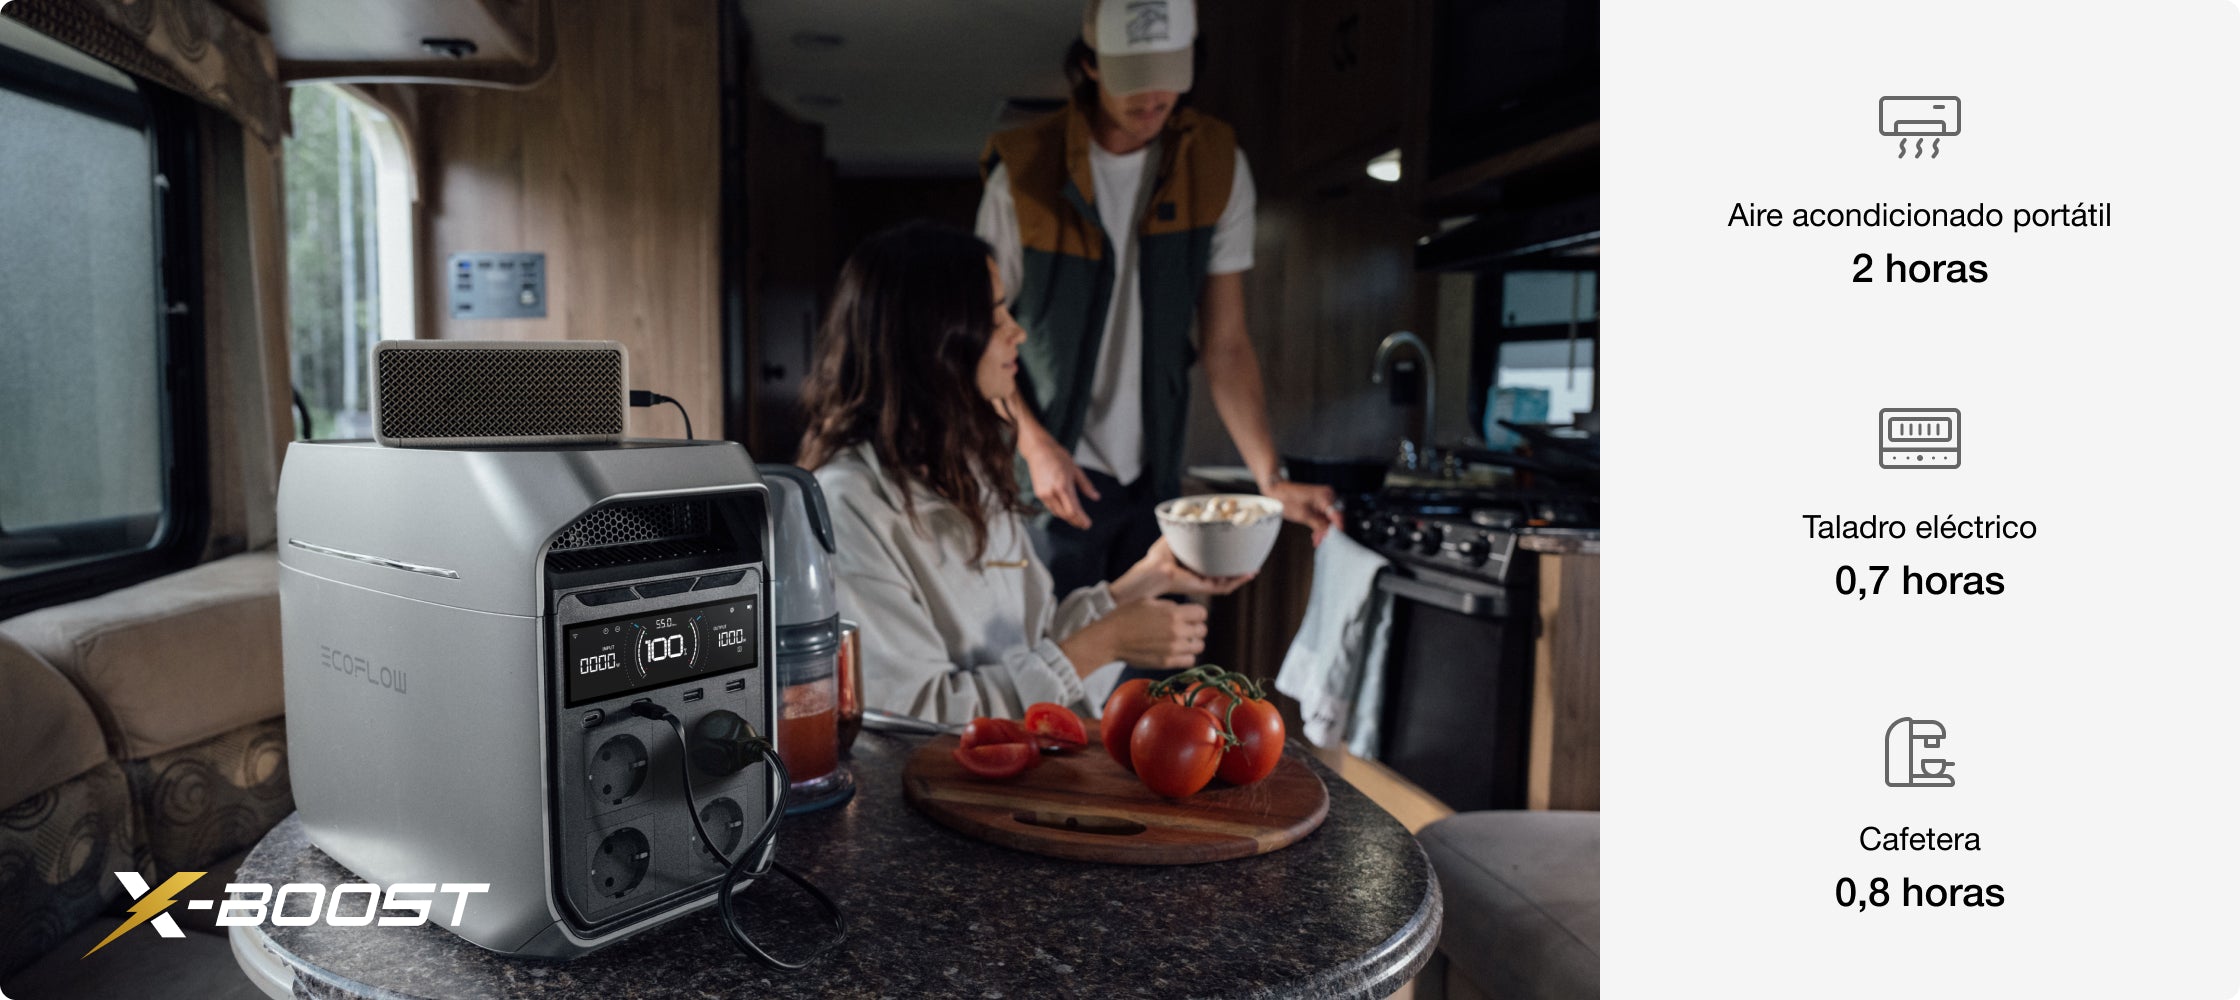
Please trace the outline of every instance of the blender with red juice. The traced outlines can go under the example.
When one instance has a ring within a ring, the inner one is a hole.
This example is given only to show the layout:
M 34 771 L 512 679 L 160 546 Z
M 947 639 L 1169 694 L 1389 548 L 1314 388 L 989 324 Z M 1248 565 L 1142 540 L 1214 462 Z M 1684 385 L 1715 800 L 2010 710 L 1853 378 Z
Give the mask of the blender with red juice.
M 760 469 L 772 495 L 773 551 L 771 561 L 777 681 L 781 699 L 775 745 L 791 777 L 786 811 L 789 815 L 841 804 L 853 795 L 853 780 L 838 754 L 840 627 L 831 563 L 836 543 L 822 490 L 810 473 L 793 466 L 761 465 Z

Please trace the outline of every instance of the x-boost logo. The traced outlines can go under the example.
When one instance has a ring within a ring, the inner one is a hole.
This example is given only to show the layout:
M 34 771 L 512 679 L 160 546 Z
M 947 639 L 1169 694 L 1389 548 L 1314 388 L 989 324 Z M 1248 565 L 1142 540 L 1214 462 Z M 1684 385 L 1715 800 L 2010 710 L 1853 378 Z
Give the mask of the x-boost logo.
M 439 896 L 456 895 L 448 923 L 452 928 L 462 924 L 469 895 L 490 890 L 489 883 L 396 883 L 385 888 L 371 883 L 348 883 L 330 888 L 320 883 L 289 883 L 276 888 L 266 883 L 228 883 L 224 888 L 231 898 L 185 900 L 187 910 L 218 910 L 214 921 L 217 926 L 309 926 L 318 922 L 337 927 L 388 926 L 419 926 L 430 922 L 432 906 Z M 87 957 L 144 922 L 165 938 L 184 938 L 184 933 L 167 910 L 180 900 L 176 898 L 206 872 L 178 872 L 152 890 L 139 872 L 113 873 L 134 899 L 122 924 L 80 958 Z

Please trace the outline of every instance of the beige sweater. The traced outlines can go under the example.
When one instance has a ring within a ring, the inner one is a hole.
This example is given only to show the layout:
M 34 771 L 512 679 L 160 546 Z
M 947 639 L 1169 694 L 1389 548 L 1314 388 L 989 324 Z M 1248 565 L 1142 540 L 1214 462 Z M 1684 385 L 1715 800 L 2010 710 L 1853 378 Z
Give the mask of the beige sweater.
M 981 565 L 972 564 L 972 528 L 962 512 L 920 487 L 915 487 L 915 522 L 901 511 L 900 481 L 884 476 L 869 445 L 859 445 L 841 453 L 815 472 L 831 509 L 838 549 L 834 564 L 842 615 L 859 623 L 865 705 L 934 721 L 961 722 L 983 715 L 1020 718 L 1028 704 L 1046 701 L 1063 704 L 1089 718 L 1091 708 L 1078 672 L 1057 644 L 1114 608 L 1108 588 L 1100 583 L 1055 600 L 1051 575 L 1030 546 L 1023 517 L 999 512 L 991 517 L 987 550 Z

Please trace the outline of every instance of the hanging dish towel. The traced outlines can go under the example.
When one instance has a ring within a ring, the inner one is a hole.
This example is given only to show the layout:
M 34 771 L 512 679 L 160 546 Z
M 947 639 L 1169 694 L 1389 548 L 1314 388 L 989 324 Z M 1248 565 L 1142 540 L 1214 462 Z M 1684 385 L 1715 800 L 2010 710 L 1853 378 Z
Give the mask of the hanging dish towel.
M 1313 587 L 1302 623 L 1275 680 L 1277 690 L 1300 702 L 1304 738 L 1314 745 L 1365 744 L 1373 757 L 1376 738 L 1376 715 L 1381 698 L 1383 666 L 1390 630 L 1391 597 L 1374 586 L 1378 575 L 1389 565 L 1384 557 L 1335 531 L 1315 550 Z

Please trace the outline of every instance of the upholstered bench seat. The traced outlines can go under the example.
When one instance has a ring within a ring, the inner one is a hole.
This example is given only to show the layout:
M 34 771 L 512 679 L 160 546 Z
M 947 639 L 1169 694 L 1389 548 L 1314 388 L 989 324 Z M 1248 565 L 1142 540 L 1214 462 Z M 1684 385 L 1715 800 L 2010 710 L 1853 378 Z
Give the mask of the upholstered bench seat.
M 113 758 L 141 761 L 283 714 L 276 555 L 268 551 L 230 557 L 89 599 L 49 608 L 0 622 L 0 631 L 41 655 L 83 692 L 109 738 Z
M 122 917 L 123 885 L 114 873 L 137 871 L 153 886 L 181 871 L 210 872 L 189 893 L 216 893 L 230 877 L 240 854 L 294 808 L 287 770 L 275 555 L 268 551 L 219 560 L 149 582 L 0 621 L 0 693 L 0 778 L 0 976 L 11 996 L 125 997 L 147 995 L 130 961 L 107 953 L 81 962 L 86 934 L 106 935 Z M 202 990 L 239 980 L 221 936 L 188 945 L 150 935 L 130 944 L 170 960 L 151 965 L 143 979 Z M 177 921 L 188 928 L 209 922 L 189 913 Z
M 0 860 L 0 971 L 0 978 L 32 961 L 96 915 L 123 890 L 112 872 L 133 869 L 132 809 L 124 771 L 105 753 L 102 732 L 90 708 L 66 678 L 33 652 L 0 635 L 0 762 Z
M 1443 981 L 1418 992 L 1459 1000 L 1489 997 L 1504 1000 L 1577 1000 L 1599 996 L 1599 812 L 1494 811 L 1460 814 L 1426 826 L 1418 835 L 1438 874 L 1447 908 L 1440 952 L 1448 969 Z

